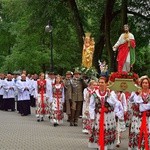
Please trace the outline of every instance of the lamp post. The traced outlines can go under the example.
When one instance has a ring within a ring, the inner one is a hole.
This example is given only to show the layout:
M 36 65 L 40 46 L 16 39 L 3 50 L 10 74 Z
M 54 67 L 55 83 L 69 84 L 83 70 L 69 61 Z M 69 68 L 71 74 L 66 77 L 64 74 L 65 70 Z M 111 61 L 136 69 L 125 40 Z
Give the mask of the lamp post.
M 48 21 L 48 25 L 46 25 L 45 30 L 46 33 L 47 31 L 50 35 L 50 71 L 53 72 L 54 70 L 53 57 L 53 41 L 52 30 L 52 28 L 53 30 L 52 25 L 50 21 Z

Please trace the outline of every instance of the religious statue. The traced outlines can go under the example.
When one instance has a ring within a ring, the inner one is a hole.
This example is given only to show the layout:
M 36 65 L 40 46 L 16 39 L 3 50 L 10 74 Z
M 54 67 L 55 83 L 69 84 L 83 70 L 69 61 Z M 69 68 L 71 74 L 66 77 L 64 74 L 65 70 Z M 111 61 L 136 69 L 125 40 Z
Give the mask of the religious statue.
M 122 71 L 129 72 L 130 72 L 132 67 L 135 62 L 135 51 L 134 49 L 136 45 L 135 46 L 135 42 L 134 35 L 133 34 L 129 32 L 129 27 L 126 23 L 124 26 L 124 33 L 122 34 L 121 35 L 116 43 L 113 47 L 113 49 L 115 52 L 118 48 L 118 55 L 117 57 L 118 67 L 117 71 L 120 72 L 124 72 Z
M 95 47 L 95 42 L 93 37 L 91 37 L 91 33 L 85 33 L 84 42 L 82 56 L 82 65 L 87 68 L 93 67 L 92 66 L 93 55 Z
M 100 72 L 100 76 L 108 77 L 109 73 L 108 72 L 108 65 L 107 65 L 105 60 L 101 62 L 99 59 L 98 63 L 99 63 Z

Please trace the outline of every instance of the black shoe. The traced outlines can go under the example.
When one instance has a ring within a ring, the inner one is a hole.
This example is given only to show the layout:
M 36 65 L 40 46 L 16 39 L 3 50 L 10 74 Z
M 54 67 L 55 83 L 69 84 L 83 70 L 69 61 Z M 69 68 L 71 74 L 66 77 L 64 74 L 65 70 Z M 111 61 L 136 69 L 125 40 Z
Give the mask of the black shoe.
M 58 126 L 58 124 L 56 123 L 54 123 L 54 127 Z
M 38 117 L 37 122 L 40 122 L 40 119 Z
M 76 123 L 74 123 L 74 126 L 78 126 L 78 124 Z
M 71 122 L 70 121 L 70 126 L 74 126 L 75 125 Z
M 78 124 L 76 123 L 74 123 L 74 126 L 78 126 Z
M 69 114 L 68 117 L 67 122 L 70 122 L 71 120 L 71 116 Z
M 44 121 L 43 117 L 42 116 L 41 121 Z
M 118 148 L 121 146 L 118 144 L 115 146 Z

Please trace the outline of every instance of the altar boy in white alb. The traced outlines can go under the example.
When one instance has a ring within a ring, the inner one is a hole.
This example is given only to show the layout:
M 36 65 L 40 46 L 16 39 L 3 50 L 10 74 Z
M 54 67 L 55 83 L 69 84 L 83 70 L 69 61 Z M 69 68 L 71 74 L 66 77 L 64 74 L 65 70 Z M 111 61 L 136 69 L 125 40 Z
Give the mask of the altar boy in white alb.
M 11 111 L 15 111 L 15 85 L 13 79 L 12 81 L 12 76 L 11 74 L 7 74 L 7 78 L 4 80 L 3 85 L 4 92 L 3 96 L 4 106 L 4 110 L 7 111 L 9 110 L 7 109 L 11 109 Z
M 16 84 L 16 85 L 18 92 L 18 110 L 22 117 L 23 116 L 28 116 L 26 115 L 31 114 L 30 107 L 30 94 L 31 84 L 28 79 L 27 81 L 26 79 L 26 75 L 24 74 L 21 75 L 21 80 L 18 80 Z

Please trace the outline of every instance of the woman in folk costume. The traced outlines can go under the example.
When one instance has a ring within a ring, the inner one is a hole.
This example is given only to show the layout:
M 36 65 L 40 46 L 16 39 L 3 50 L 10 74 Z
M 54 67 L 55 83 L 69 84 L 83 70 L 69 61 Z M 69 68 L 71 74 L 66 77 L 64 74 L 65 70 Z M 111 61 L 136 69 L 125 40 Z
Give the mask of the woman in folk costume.
M 64 96 L 64 85 L 62 81 L 62 79 L 60 75 L 57 75 L 55 78 L 55 82 L 56 83 L 52 84 L 52 88 L 50 96 L 51 96 L 50 100 L 51 110 L 51 116 L 50 121 L 53 123 L 54 127 L 55 127 L 60 124 L 63 123 L 64 114 L 63 113 Z
M 99 89 L 96 90 L 92 95 L 90 99 L 89 110 L 91 119 L 94 123 L 92 131 L 92 133 L 89 140 L 88 147 L 93 148 L 98 148 L 99 150 L 103 150 L 114 149 L 115 145 L 116 129 L 116 124 L 114 108 L 115 107 L 119 104 L 120 104 L 114 95 L 110 93 L 110 92 L 106 87 L 106 80 L 104 77 L 100 77 L 99 82 Z M 120 112 L 116 112 L 117 115 Z
M 37 121 L 40 122 L 38 121 L 42 121 L 44 120 L 44 116 L 49 116 L 49 112 L 48 101 L 48 96 L 47 92 L 48 93 L 47 91 L 46 80 L 44 79 L 45 77 L 44 73 L 40 73 L 39 78 L 37 81 L 36 97 L 36 113 Z
M 140 78 L 140 82 L 141 90 L 137 93 L 132 93 L 130 100 L 133 104 L 132 103 L 133 114 L 131 122 L 131 125 L 129 137 L 129 145 L 128 150 L 150 150 L 150 79 L 147 77 L 149 76 L 144 76 Z
M 84 89 L 83 94 L 84 98 L 82 112 L 82 122 L 83 126 L 82 131 L 84 133 L 90 133 L 92 125 L 91 122 L 89 114 L 89 109 L 90 97 L 93 93 L 95 89 L 96 84 L 97 85 L 96 81 L 92 80 L 91 80 L 88 85 L 88 87 Z
M 126 130 L 125 117 L 124 117 L 127 111 L 127 107 L 126 98 L 125 94 L 121 91 L 117 91 L 119 92 L 114 93 L 116 92 L 112 93 L 115 94 L 114 97 L 116 94 L 116 98 L 120 103 L 119 107 L 116 107 L 114 111 L 117 112 L 119 111 L 117 110 L 121 110 L 122 113 L 118 116 L 119 115 L 116 115 L 117 125 L 116 143 L 116 147 L 120 147 L 121 139 L 121 132 L 124 132 Z
M 126 23 L 124 26 L 124 33 L 122 34 L 121 35 L 116 43 L 113 47 L 113 49 L 115 52 L 118 48 L 118 54 L 117 58 L 118 66 L 118 72 L 120 72 L 124 71 L 129 72 L 131 67 L 132 67 L 135 62 L 135 51 L 134 49 L 136 45 L 135 42 L 134 36 L 133 34 L 129 32 L 129 27 Z

